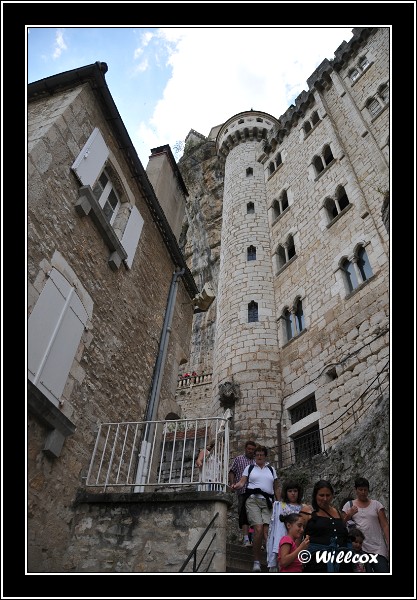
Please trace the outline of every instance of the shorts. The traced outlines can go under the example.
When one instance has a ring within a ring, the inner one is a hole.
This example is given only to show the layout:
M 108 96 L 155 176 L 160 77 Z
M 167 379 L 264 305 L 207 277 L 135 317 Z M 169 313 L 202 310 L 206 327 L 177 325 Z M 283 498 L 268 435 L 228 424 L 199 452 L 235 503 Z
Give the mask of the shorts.
M 269 525 L 271 519 L 272 511 L 272 507 L 268 509 L 267 500 L 264 498 L 258 498 L 254 496 L 250 496 L 246 502 L 246 509 L 249 523 L 252 525 L 260 524 L 264 524 Z

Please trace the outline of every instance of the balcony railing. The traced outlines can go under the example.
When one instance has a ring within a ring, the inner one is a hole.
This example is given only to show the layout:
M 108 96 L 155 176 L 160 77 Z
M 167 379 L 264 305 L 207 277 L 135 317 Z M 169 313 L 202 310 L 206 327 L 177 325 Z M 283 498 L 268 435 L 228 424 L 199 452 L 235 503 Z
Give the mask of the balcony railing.
M 95 488 L 99 491 L 120 491 L 124 492 L 165 491 L 184 489 L 204 491 L 226 491 L 229 466 L 229 419 L 222 417 L 140 422 L 104 423 L 100 425 L 86 479 L 86 486 Z M 215 443 L 209 457 L 204 457 L 203 467 L 199 469 L 195 464 L 200 449 L 205 448 L 212 439 Z
M 210 384 L 212 381 L 212 373 L 205 374 L 197 375 L 193 376 L 191 375 L 186 377 L 184 376 L 180 377 L 177 382 L 177 389 L 188 387 L 193 387 L 191 386 L 197 385 Z

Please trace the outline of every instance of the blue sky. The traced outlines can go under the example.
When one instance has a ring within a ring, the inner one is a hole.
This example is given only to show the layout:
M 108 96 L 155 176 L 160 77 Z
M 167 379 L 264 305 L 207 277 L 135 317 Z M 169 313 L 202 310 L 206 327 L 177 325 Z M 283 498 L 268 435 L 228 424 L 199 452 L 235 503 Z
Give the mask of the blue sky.
M 178 141 L 184 141 L 191 128 L 207 136 L 212 127 L 222 123 L 235 114 L 249 109 L 262 110 L 276 117 L 281 116 L 300 92 L 307 89 L 306 80 L 325 58 L 332 59 L 338 46 L 352 37 L 352 27 L 231 27 L 227 26 L 163 27 L 94 27 L 72 27 L 63 25 L 54 27 L 27 27 L 27 79 L 31 82 L 98 61 L 106 62 L 109 70 L 105 76 L 111 93 L 141 161 L 146 169 L 151 148 L 169 143 L 178 160 L 181 153 L 175 153 L 174 147 Z

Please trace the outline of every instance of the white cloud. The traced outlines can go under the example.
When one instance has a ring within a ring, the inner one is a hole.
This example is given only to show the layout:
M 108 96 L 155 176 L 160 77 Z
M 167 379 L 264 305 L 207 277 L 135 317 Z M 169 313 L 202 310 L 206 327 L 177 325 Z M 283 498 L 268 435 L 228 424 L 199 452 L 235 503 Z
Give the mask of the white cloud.
M 135 144 L 144 148 L 147 156 L 151 147 L 167 144 L 174 145 L 177 140 L 184 140 L 191 127 L 206 136 L 212 127 L 224 122 L 235 114 L 252 108 L 269 113 L 276 117 L 281 116 L 301 91 L 307 89 L 306 80 L 325 58 L 332 59 L 335 51 L 345 38 L 346 42 L 352 37 L 351 28 L 291 28 L 193 27 L 158 29 L 152 43 L 165 43 L 168 54 L 168 62 L 172 68 L 172 75 L 165 87 L 162 98 L 157 102 L 152 116 L 148 122 L 141 122 L 132 137 Z
M 134 72 L 134 73 L 138 73 L 143 72 L 147 70 L 149 66 L 149 62 L 147 58 L 146 58 L 143 60 L 135 67 Z
M 53 54 L 53 58 L 56 59 L 60 57 L 63 50 L 67 50 L 67 47 L 64 41 L 64 30 L 60 29 L 56 31 L 55 44 L 55 46 Z

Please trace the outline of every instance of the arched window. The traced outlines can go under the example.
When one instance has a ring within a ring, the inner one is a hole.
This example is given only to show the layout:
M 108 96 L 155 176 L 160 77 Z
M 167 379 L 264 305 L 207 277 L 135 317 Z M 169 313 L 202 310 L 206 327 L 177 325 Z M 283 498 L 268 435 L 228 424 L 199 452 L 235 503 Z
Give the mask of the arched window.
M 329 222 L 331 221 L 337 216 L 338 212 L 336 205 L 334 200 L 330 198 L 326 198 L 324 202 L 324 206 L 326 209 L 329 218 Z
M 274 220 L 281 214 L 281 210 L 279 201 L 275 199 L 272 205 L 273 216 Z
M 359 77 L 360 73 L 358 69 L 354 68 L 349 72 L 349 76 L 352 81 L 354 81 Z
M 247 177 L 252 176 L 253 176 L 253 168 L 249 167 L 246 170 L 246 175 Z
M 381 105 L 376 98 L 372 98 L 367 101 L 367 107 L 372 117 L 377 115 L 382 109 Z
M 280 166 L 282 164 L 282 160 L 281 153 L 278 153 L 276 157 L 276 167 Z
M 304 130 L 306 134 L 310 132 L 312 128 L 310 122 L 308 121 L 307 120 L 304 124 Z
M 282 213 L 289 205 L 287 191 L 285 190 L 284 190 L 281 195 L 280 198 Z
M 249 202 L 247 205 L 247 214 L 253 214 L 255 212 L 254 208 L 254 204 L 253 202 Z
M 316 173 L 316 174 L 320 174 L 324 169 L 324 166 L 321 157 L 317 156 L 316 155 L 313 159 L 312 163 L 315 169 Z
M 287 341 L 291 340 L 294 336 L 295 335 L 295 331 L 293 317 L 292 313 L 287 309 L 286 309 L 283 314 L 284 319 L 285 323 L 285 326 Z
M 324 149 L 323 155 L 326 166 L 329 165 L 332 160 L 334 160 L 334 158 L 331 149 L 329 145 L 326 145 Z
M 301 298 L 297 301 L 295 313 L 297 331 L 300 333 L 303 331 L 304 327 L 304 317 L 302 303 Z
M 361 58 L 358 64 L 360 68 L 362 71 L 366 69 L 369 65 L 369 62 L 366 56 Z
M 252 301 L 248 304 L 248 322 L 257 322 L 258 320 L 258 305 L 256 302 Z
M 388 84 L 386 84 L 380 87 L 378 92 L 380 97 L 385 104 L 389 102 L 389 88 Z
M 311 119 L 313 126 L 317 124 L 320 120 L 319 116 L 318 115 L 317 111 L 316 111 L 312 113 L 311 118 Z
M 365 281 L 370 278 L 373 274 L 369 261 L 367 254 L 364 247 L 360 247 L 357 253 L 357 262 L 360 273 L 363 281 Z
M 349 205 L 349 200 L 347 196 L 346 192 L 343 186 L 339 186 L 336 193 L 336 196 L 340 211 L 341 211 Z
M 290 235 L 287 240 L 287 244 L 288 260 L 290 260 L 296 254 L 294 240 L 292 235 Z
M 349 292 L 353 291 L 358 285 L 357 277 L 356 274 L 353 263 L 346 258 L 341 265 L 347 285 Z
M 247 260 L 250 261 L 256 260 L 256 249 L 252 244 L 251 246 L 247 248 Z
M 274 173 L 275 167 L 274 163 L 272 160 L 269 165 L 269 175 L 272 175 L 273 171 Z
M 282 268 L 285 265 L 286 261 L 286 257 L 285 250 L 284 246 L 280 245 L 279 245 L 277 249 L 276 256 L 277 254 L 277 265 L 278 269 Z

